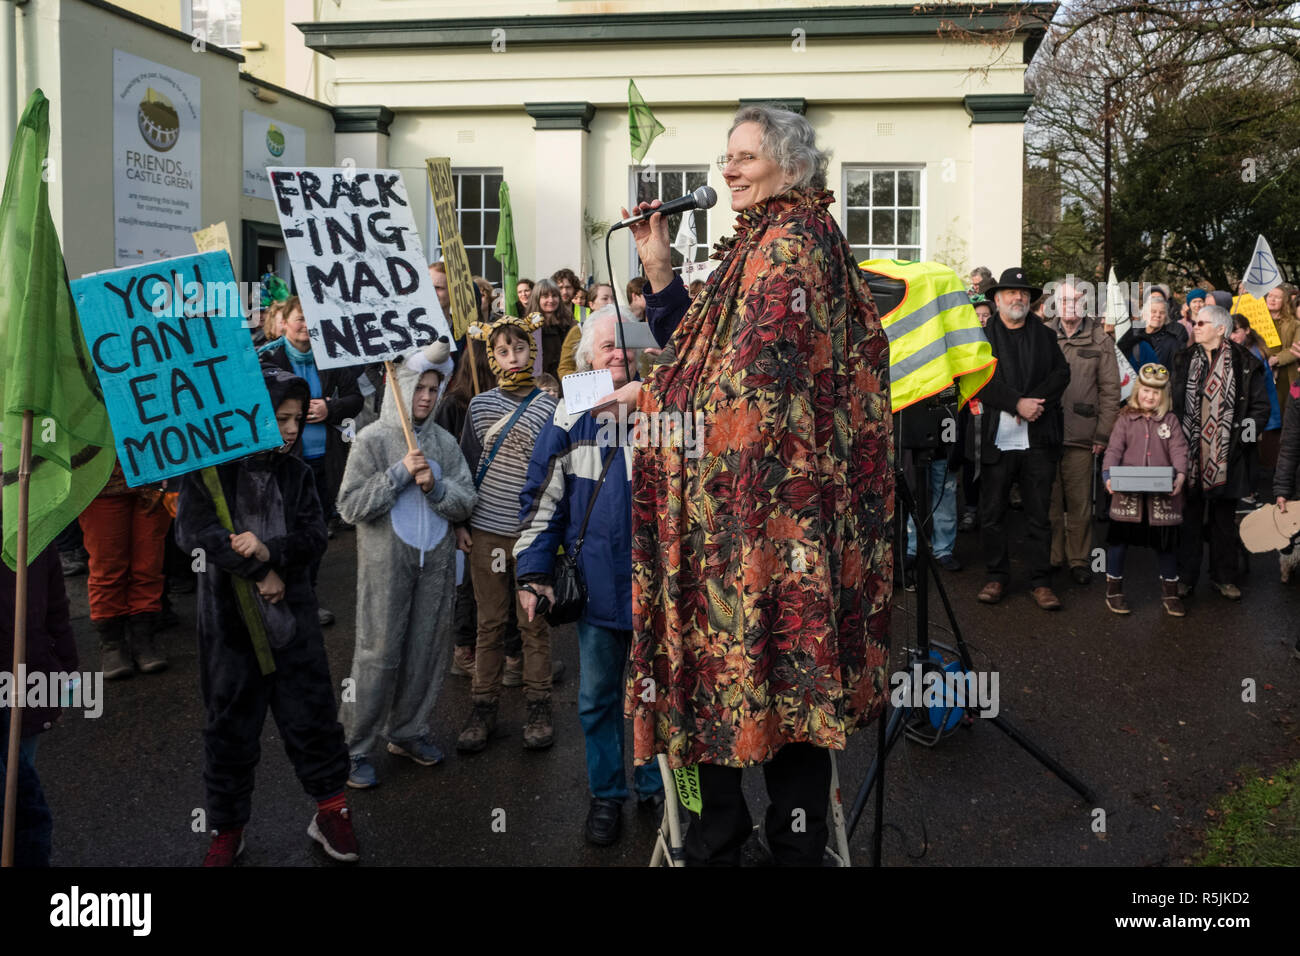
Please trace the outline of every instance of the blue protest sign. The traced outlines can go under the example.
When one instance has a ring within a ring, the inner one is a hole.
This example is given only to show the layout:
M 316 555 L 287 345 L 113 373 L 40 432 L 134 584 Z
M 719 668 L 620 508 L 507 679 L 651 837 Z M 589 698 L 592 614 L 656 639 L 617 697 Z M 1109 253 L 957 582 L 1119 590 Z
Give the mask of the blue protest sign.
M 117 453 L 128 484 L 135 487 L 281 446 L 281 437 L 248 329 L 244 328 L 239 290 L 226 252 L 210 252 L 92 274 L 70 283 L 83 331 L 103 391 L 114 434 Z

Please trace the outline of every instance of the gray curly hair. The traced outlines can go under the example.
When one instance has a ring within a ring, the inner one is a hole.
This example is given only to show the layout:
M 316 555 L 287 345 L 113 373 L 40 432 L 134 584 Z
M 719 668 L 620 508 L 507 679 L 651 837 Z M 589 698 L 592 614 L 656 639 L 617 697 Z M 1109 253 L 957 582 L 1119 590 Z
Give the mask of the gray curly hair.
M 776 163 L 791 177 L 793 188 L 825 188 L 830 151 L 817 149 L 815 130 L 804 116 L 778 107 L 758 104 L 741 107 L 735 115 L 728 137 L 743 123 L 755 123 L 760 127 L 762 148 L 768 159 Z

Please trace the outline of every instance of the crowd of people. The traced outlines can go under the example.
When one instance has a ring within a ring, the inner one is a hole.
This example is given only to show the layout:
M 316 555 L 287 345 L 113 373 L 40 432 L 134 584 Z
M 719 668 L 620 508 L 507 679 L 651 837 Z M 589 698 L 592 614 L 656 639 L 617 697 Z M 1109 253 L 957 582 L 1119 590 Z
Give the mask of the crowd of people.
M 986 575 L 978 600 L 995 605 L 1005 598 L 1011 578 L 1006 520 L 1010 508 L 1023 509 L 1026 526 L 1023 554 L 1033 599 L 1043 610 L 1061 610 L 1053 575 L 1065 571 L 1076 585 L 1088 586 L 1097 572 L 1105 576 L 1107 608 L 1118 614 L 1131 613 L 1124 593 L 1125 559 L 1131 545 L 1155 550 L 1164 612 L 1181 618 L 1198 585 L 1207 546 L 1209 586 L 1230 601 L 1241 599 L 1242 551 L 1235 520 L 1274 497 L 1281 508 L 1295 489 L 1296 442 L 1300 431 L 1283 429 L 1289 400 L 1300 396 L 1293 374 L 1300 355 L 1300 292 L 1281 282 L 1264 296 L 1279 343 L 1269 347 L 1245 315 L 1231 311 L 1234 296 L 1225 291 L 1192 287 L 1179 303 L 1166 286 L 1152 286 L 1130 326 L 1116 341 L 1114 325 L 1085 311 L 1088 289 L 1071 278 L 1057 283 L 1049 295 L 1026 279 L 1022 268 L 1007 269 L 996 281 L 983 266 L 970 273 L 970 296 L 998 364 L 991 380 L 960 415 L 959 439 L 935 461 L 934 506 L 926 524 L 938 564 L 950 571 L 962 570 L 952 553 L 955 529 L 980 532 Z M 1172 483 L 1166 492 L 1112 491 L 1111 468 L 1136 467 L 1172 468 Z M 1097 563 L 1093 537 L 1097 517 L 1107 522 L 1104 562 Z M 1134 373 L 1129 394 L 1122 398 L 1118 352 Z M 958 483 L 949 471 L 963 473 L 964 515 L 958 523 Z
M 578 620 L 579 698 L 590 798 L 583 835 L 596 846 L 616 842 L 630 795 L 657 815 L 665 802 L 657 757 L 673 768 L 698 767 L 701 804 L 684 848 L 690 863 L 735 863 L 751 829 L 739 769 L 762 764 L 771 799 L 766 836 L 778 863 L 817 864 L 826 843 L 830 752 L 882 711 L 895 558 L 888 344 L 869 289 L 829 208 L 825 156 L 803 116 L 763 105 L 738 112 L 720 163 L 738 222 L 710 279 L 686 286 L 672 268 L 667 224 L 661 214 L 631 227 L 644 272 L 618 292 L 609 283 L 584 284 L 571 268 L 518 283 L 511 309 L 488 280 L 475 277 L 479 314 L 463 338 L 412 351 L 393 366 L 317 369 L 302 304 L 275 275 L 264 278 L 263 323 L 253 336 L 281 432 L 281 447 L 216 468 L 219 490 L 195 473 L 161 487 L 128 488 L 119 469 L 89 509 L 33 567 L 50 625 L 33 633 L 32 660 L 75 661 L 61 576 L 85 573 L 106 679 L 165 669 L 161 632 L 176 622 L 167 594 L 197 589 L 201 687 L 206 710 L 204 777 L 213 836 L 204 865 L 231 866 L 243 850 L 262 726 L 270 709 L 301 784 L 317 805 L 307 832 L 336 860 L 359 859 L 346 791 L 378 786 L 377 749 L 431 767 L 446 759 L 430 724 L 447 673 L 470 681 L 470 703 L 454 747 L 468 756 L 492 744 L 504 688 L 520 687 L 527 703 L 523 747 L 543 751 L 557 739 L 551 690 L 565 669 L 552 655 L 548 612 L 556 606 L 559 554 L 577 563 L 587 592 Z M 1269 469 L 1279 507 L 1298 489 L 1300 423 L 1285 408 L 1300 392 L 1300 296 L 1283 284 L 1266 297 L 1282 345 L 1268 348 L 1221 291 L 1190 289 L 1182 303 L 1158 288 L 1124 335 L 1086 311 L 1080 286 L 1060 282 L 1050 297 L 1017 269 L 972 272 L 970 299 L 998 362 L 991 380 L 959 414 L 958 438 L 931 463 L 934 506 L 921 523 L 940 566 L 957 573 L 956 534 L 979 530 L 987 576 L 978 600 L 1001 603 L 1011 582 L 1008 510 L 1024 509 L 1028 582 L 1038 607 L 1060 610 L 1052 575 L 1065 570 L 1081 587 L 1093 578 L 1096 499 L 1109 495 L 1105 569 L 1107 607 L 1127 615 L 1123 573 L 1129 547 L 1156 551 L 1164 611 L 1182 617 L 1209 545 L 1208 580 L 1225 598 L 1240 599 L 1236 513 L 1253 505 Z M 566 409 L 561 382 L 568 373 L 607 369 L 615 390 L 599 407 L 663 416 L 705 415 L 707 455 L 692 458 L 680 442 L 603 441 L 604 418 Z M 338 702 L 320 631 L 336 618 L 319 600 L 318 570 L 329 539 L 350 529 L 356 530 L 356 629 L 347 691 Z M 1169 492 L 1110 492 L 1112 468 L 1172 465 Z M 620 348 L 619 321 L 647 322 L 659 349 Z M 443 314 L 450 315 L 450 273 L 439 262 L 428 267 Z M 1122 400 L 1117 348 L 1137 371 L 1130 395 Z M 630 787 L 625 770 L 625 715 L 631 719 L 635 769 Z M 904 584 L 915 573 L 916 533 L 899 567 Z M 51 725 L 33 717 L 31 737 Z

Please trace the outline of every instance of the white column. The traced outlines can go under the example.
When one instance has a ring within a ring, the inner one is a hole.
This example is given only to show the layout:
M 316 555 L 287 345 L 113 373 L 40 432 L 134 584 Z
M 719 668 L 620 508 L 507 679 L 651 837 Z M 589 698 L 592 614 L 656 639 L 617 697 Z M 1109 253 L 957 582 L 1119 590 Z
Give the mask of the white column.
M 596 109 L 589 103 L 527 103 L 524 108 L 535 120 L 536 201 L 533 213 L 535 234 L 535 270 L 538 277 L 550 275 L 559 268 L 566 267 L 579 271 L 583 258 L 584 229 L 583 224 L 586 178 L 588 124 Z
M 1022 218 L 1024 147 L 1023 136 L 1025 115 L 1033 101 L 1032 95 L 1022 93 L 968 94 L 962 103 L 971 117 L 972 190 L 971 195 L 972 226 L 969 267 L 985 265 L 997 276 L 1004 269 L 1022 265 Z
M 1023 174 L 1023 124 L 1005 123 L 976 123 L 971 128 L 972 171 L 973 175 L 971 263 L 967 266 L 987 265 L 996 277 L 1004 269 L 1021 265 Z

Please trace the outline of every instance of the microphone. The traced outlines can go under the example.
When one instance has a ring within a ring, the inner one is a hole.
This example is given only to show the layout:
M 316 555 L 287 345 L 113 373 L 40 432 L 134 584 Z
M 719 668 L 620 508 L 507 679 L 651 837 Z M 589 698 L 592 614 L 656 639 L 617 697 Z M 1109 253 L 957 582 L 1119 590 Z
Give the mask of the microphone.
M 706 185 L 698 188 L 691 194 L 674 199 L 654 209 L 624 219 L 613 225 L 609 232 L 648 220 L 656 213 L 666 216 L 680 212 L 697 209 L 709 209 L 717 203 L 717 191 Z

